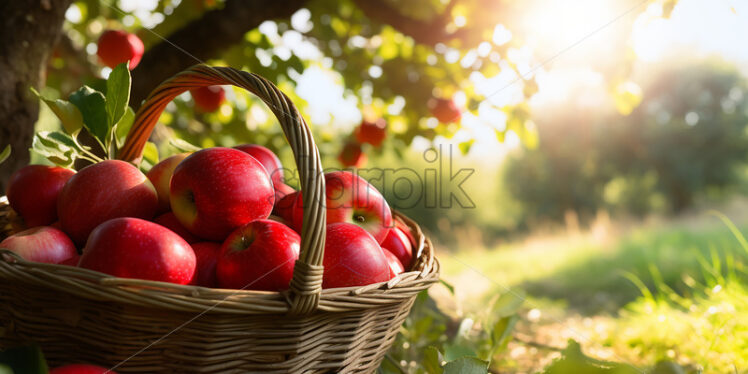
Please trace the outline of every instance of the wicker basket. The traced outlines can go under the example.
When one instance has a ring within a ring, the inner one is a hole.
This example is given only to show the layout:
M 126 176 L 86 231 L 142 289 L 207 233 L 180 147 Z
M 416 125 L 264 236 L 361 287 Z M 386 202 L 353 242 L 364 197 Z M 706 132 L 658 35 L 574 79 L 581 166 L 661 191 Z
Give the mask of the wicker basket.
M 118 158 L 137 162 L 145 143 L 164 108 L 173 98 L 186 90 L 209 85 L 233 85 L 247 89 L 262 99 L 276 115 L 294 153 L 304 194 L 320 204 L 305 204 L 300 258 L 296 263 L 290 289 L 283 293 L 255 291 L 214 289 L 141 280 L 117 278 L 89 270 L 66 266 L 26 262 L 4 250 L 0 258 L 0 349 L 30 342 L 39 344 L 52 366 L 75 362 L 87 362 L 110 367 L 119 372 L 163 372 L 361 373 L 374 372 L 394 340 L 418 293 L 438 280 L 439 265 L 430 242 L 414 222 L 395 212 L 395 217 L 412 228 L 416 243 L 412 268 L 388 282 L 361 287 L 321 289 L 325 223 L 324 180 L 319 155 L 308 127 L 291 102 L 277 87 L 258 75 L 228 68 L 197 65 L 173 77 L 154 90 L 139 111 Z M 0 198 L 0 238 L 12 231 L 14 215 L 4 198 Z

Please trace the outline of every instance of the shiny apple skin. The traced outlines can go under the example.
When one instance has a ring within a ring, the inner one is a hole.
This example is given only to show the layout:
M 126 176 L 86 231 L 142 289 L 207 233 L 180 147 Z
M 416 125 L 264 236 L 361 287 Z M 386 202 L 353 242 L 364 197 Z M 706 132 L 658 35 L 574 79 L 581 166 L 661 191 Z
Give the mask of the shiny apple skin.
M 59 195 L 67 181 L 74 175 L 75 171 L 57 166 L 35 165 L 28 165 L 16 171 L 9 180 L 6 194 L 10 207 L 23 218 L 26 227 L 44 226 L 53 224 L 58 219 L 57 212 L 57 202 Z
M 282 291 L 289 288 L 295 264 L 299 257 L 300 239 L 299 235 L 290 228 L 276 221 L 260 219 L 252 222 L 238 229 L 231 234 L 222 245 L 218 258 L 217 268 L 218 284 L 224 288 L 260 290 L 271 291 Z
M 77 250 L 71 239 L 62 231 L 53 227 L 47 226 L 38 226 L 12 235 L 0 242 L 0 248 L 8 249 L 28 261 L 55 264 L 67 263 L 78 256 Z
M 264 167 L 255 159 L 246 153 L 235 149 L 216 147 L 195 152 L 180 163 L 175 170 L 171 180 L 170 193 L 170 201 L 173 212 L 182 225 L 195 235 L 209 241 L 223 242 L 232 231 L 254 220 L 268 218 L 273 208 L 275 195 L 272 183 Z
M 145 219 L 153 219 L 158 203 L 157 193 L 153 185 L 143 173 L 131 164 L 118 160 L 107 160 L 87 166 L 70 178 L 63 188 L 58 199 L 57 212 L 63 229 L 78 246 L 84 246 L 91 231 L 102 223 L 111 219 L 121 217 L 133 217 Z
M 178 235 L 166 228 L 155 223 L 136 218 L 125 217 L 113 219 L 102 224 L 93 231 L 80 259 L 79 267 L 93 270 L 118 277 L 167 282 L 185 285 L 192 281 L 196 268 L 196 256 L 191 246 Z
M 167 158 L 161 161 L 151 168 L 146 175 L 156 189 L 158 196 L 159 203 L 158 208 L 158 213 L 164 213 L 170 211 L 170 203 L 169 199 L 171 178 L 174 170 L 180 162 L 190 155 L 190 153 L 181 153 Z
M 411 242 L 407 235 L 398 227 L 392 227 L 387 236 L 381 244 L 382 248 L 389 250 L 392 254 L 396 256 L 401 263 L 406 268 L 410 268 L 413 255 Z
M 367 231 L 356 225 L 348 223 L 334 223 L 327 226 L 324 259 L 323 288 L 333 288 L 359 286 L 388 281 L 390 277 L 390 267 L 382 249 L 373 237 Z

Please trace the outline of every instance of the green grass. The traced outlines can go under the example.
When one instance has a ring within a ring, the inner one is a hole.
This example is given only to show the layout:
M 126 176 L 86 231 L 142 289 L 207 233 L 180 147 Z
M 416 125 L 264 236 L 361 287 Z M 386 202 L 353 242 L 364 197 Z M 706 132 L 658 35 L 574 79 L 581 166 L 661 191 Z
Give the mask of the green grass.
M 703 367 L 705 373 L 748 373 L 748 299 L 748 288 L 745 284 L 732 280 L 719 285 L 694 289 L 695 294 L 688 298 L 683 298 L 664 290 L 653 297 L 644 297 L 628 305 L 601 343 L 612 348 L 618 357 L 635 362 L 654 362 L 665 359 L 675 360 L 681 363 Z
M 656 290 L 652 293 L 639 278 L 629 277 L 639 288 L 643 296 L 626 306 L 604 343 L 614 349 L 621 357 L 649 361 L 669 359 L 700 367 L 707 373 L 748 373 L 748 286 L 745 256 L 748 252 L 748 243 L 743 235 L 726 217 L 721 216 L 739 246 L 719 247 L 711 246 L 708 257 L 696 252 L 701 268 L 701 281 L 690 278 L 685 279 L 685 292 L 677 292 L 669 286 L 656 268 L 650 269 Z
M 588 236 L 541 241 L 529 246 L 523 243 L 506 245 L 493 250 L 462 252 L 441 255 L 444 278 L 458 281 L 465 272 L 478 272 L 490 279 L 491 293 L 503 293 L 508 288 L 522 289 L 533 297 L 560 301 L 573 310 L 584 314 L 613 313 L 641 295 L 640 290 L 632 284 L 626 274 L 639 278 L 652 290 L 656 282 L 652 275 L 653 268 L 659 273 L 664 283 L 678 292 L 685 292 L 687 288 L 684 279 L 703 280 L 703 257 L 710 258 L 714 253 L 723 262 L 729 257 L 747 258 L 746 253 L 727 228 L 712 217 L 711 224 L 697 229 L 691 227 L 674 225 L 662 227 L 637 229 L 612 240 L 597 241 Z
M 563 329 L 570 328 L 587 337 L 580 343 L 594 356 L 651 368 L 658 361 L 671 360 L 708 373 L 748 373 L 748 243 L 731 223 L 724 224 L 712 215 L 704 215 L 695 222 L 668 223 L 629 230 L 601 239 L 588 234 L 534 239 L 519 243 L 509 243 L 490 250 L 473 250 L 440 254 L 444 278 L 455 285 L 458 294 L 463 293 L 461 309 L 475 311 L 485 307 L 486 301 L 509 290 L 527 293 L 527 300 L 520 324 L 522 335 L 537 343 L 559 346 L 557 338 Z M 542 311 L 543 319 L 530 321 L 525 313 L 532 308 Z M 525 371 L 528 361 L 539 360 L 537 355 L 521 361 Z M 511 356 L 504 359 L 504 370 L 507 362 L 524 359 Z M 595 321 L 588 326 L 584 320 Z

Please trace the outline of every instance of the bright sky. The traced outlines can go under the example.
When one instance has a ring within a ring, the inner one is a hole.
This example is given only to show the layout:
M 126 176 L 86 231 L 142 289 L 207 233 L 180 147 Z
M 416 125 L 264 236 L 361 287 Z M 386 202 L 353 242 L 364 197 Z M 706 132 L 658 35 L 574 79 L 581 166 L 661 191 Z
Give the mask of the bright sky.
M 536 74 L 540 89 L 531 101 L 533 110 L 539 113 L 560 106 L 576 105 L 600 107 L 613 106 L 606 78 L 599 71 L 622 64 L 628 49 L 632 48 L 636 57 L 636 66 L 644 67 L 675 58 L 699 58 L 716 55 L 734 63 L 748 75 L 748 49 L 745 44 L 748 37 L 748 0 L 679 0 L 669 19 L 661 19 L 661 3 L 654 3 L 643 9 L 637 9 L 631 14 L 638 14 L 629 39 L 623 25 L 625 17 L 599 29 L 631 8 L 631 1 L 623 4 L 616 0 L 581 0 L 572 2 L 561 0 L 541 0 L 528 17 L 530 35 L 523 39 L 531 50 L 552 50 L 544 55 L 529 53 L 537 61 L 553 60 Z M 480 134 L 471 154 L 474 159 L 495 159 L 504 155 L 507 150 L 517 146 L 516 138 L 511 137 L 503 144 L 497 144 L 486 127 L 472 131 Z M 576 43 L 580 43 L 557 56 L 554 54 Z M 515 90 L 506 87 L 504 93 Z M 538 62 L 531 62 L 530 66 L 537 66 Z M 478 92 L 491 92 L 490 88 Z

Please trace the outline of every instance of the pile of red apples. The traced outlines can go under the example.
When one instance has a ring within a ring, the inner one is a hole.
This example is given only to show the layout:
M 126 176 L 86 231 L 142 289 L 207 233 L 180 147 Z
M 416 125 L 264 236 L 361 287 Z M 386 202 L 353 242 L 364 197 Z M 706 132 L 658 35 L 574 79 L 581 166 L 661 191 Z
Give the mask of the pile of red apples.
M 18 170 L 10 179 L 7 195 L 11 208 L 20 215 L 27 229 L 6 238 L 0 245 L 28 261 L 76 266 L 119 277 L 223 288 L 272 291 L 288 290 L 295 263 L 299 257 L 304 201 L 302 193 L 285 184 L 282 163 L 273 152 L 259 145 L 243 145 L 232 148 L 216 147 L 170 157 L 155 165 L 146 175 L 129 162 L 109 160 L 90 165 L 77 172 L 60 167 L 31 165 Z M 411 266 L 415 242 L 408 227 L 393 219 L 389 206 L 378 190 L 361 177 L 346 171 L 325 173 L 327 226 L 324 253 L 323 288 L 359 286 L 387 281 Z

